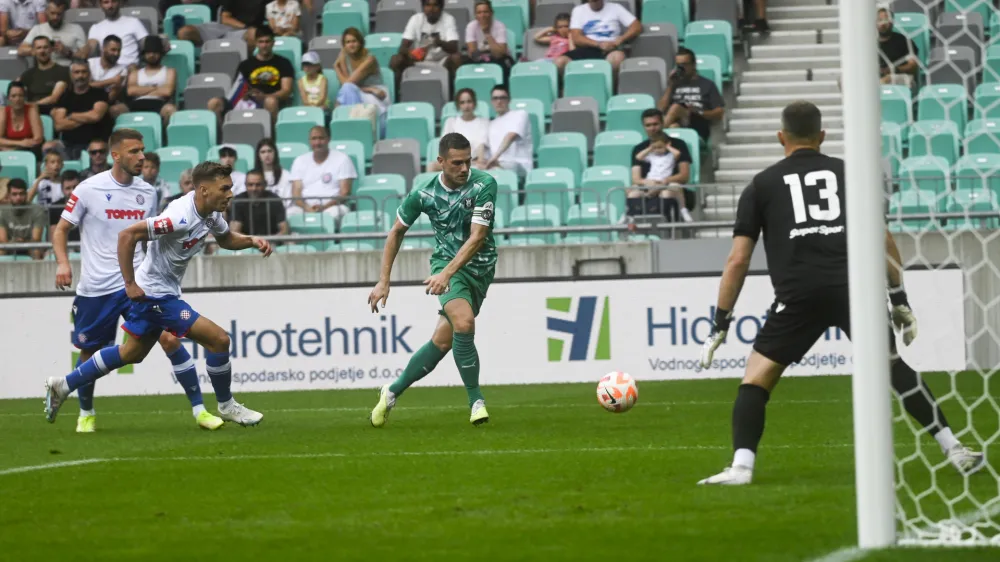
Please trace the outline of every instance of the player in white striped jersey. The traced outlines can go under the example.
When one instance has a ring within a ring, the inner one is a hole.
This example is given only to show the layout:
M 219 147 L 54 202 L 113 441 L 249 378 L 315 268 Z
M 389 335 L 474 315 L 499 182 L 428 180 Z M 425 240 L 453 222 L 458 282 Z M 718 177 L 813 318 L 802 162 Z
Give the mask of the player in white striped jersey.
M 218 400 L 220 417 L 247 427 L 258 424 L 263 416 L 235 401 L 231 393 L 230 339 L 226 331 L 210 320 L 200 315 L 181 299 L 181 283 L 189 261 L 200 252 L 208 235 L 212 234 L 221 247 L 234 250 L 256 248 L 267 257 L 272 251 L 267 240 L 231 232 L 223 214 L 232 200 L 231 167 L 213 162 L 204 162 L 193 171 L 194 191 L 170 204 L 162 214 L 133 224 L 118 235 L 118 260 L 127 296 L 132 302 L 123 329 L 132 336 L 123 345 L 105 347 L 66 377 L 50 377 L 46 382 L 46 417 L 52 422 L 65 398 L 72 392 L 125 365 L 141 362 L 165 330 L 179 337 L 188 337 L 205 348 L 207 369 Z M 147 254 L 137 271 L 134 267 L 136 243 L 150 241 Z
M 78 366 L 85 362 L 98 350 L 114 343 L 119 318 L 123 317 L 130 307 L 118 261 L 117 247 L 119 233 L 131 224 L 156 215 L 157 196 L 155 190 L 139 176 L 144 162 L 143 135 L 132 129 L 121 129 L 112 134 L 110 144 L 114 163 L 112 169 L 89 178 L 76 187 L 69 199 L 59 222 L 52 232 L 52 241 L 58 264 L 55 286 L 63 290 L 72 285 L 72 274 L 67 251 L 67 234 L 74 226 L 81 229 L 82 270 L 73 305 L 74 330 L 71 341 L 80 351 Z M 204 429 L 218 429 L 224 421 L 205 410 L 194 361 L 176 337 L 165 333 L 158 341 L 172 363 L 175 376 L 189 398 L 196 421 Z M 93 405 L 94 385 L 89 384 L 77 389 L 81 409 L 76 430 L 84 434 L 96 430 L 96 416 Z M 141 252 L 136 258 L 136 264 L 142 257 Z

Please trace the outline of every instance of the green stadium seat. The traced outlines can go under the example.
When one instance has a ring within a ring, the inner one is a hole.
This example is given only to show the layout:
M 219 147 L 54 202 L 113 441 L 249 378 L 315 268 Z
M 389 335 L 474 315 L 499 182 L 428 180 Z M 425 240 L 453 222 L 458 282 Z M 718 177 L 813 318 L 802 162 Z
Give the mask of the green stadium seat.
M 975 91 L 974 106 L 974 119 L 995 118 L 1000 118 L 1000 83 L 986 83 L 978 85 Z
M 917 118 L 922 121 L 931 120 L 952 120 L 960 130 L 964 130 L 967 120 L 968 113 L 967 108 L 967 96 L 965 86 L 957 84 L 940 84 L 925 86 L 919 91 L 917 101 Z
M 351 107 L 347 106 L 338 106 L 333 112 L 329 130 L 333 141 L 351 140 L 360 142 L 365 149 L 365 159 L 367 163 L 371 161 L 373 148 L 377 138 L 370 119 L 350 118 Z
M 622 166 L 631 170 L 632 162 L 632 152 L 635 146 L 642 142 L 645 138 L 644 134 L 633 131 L 605 131 L 596 136 L 594 146 L 594 166 Z
M 72 170 L 72 171 L 81 172 L 84 168 L 80 160 L 64 160 L 63 171 L 67 171 Z
M 713 81 L 721 94 L 723 91 L 723 81 L 724 77 L 723 68 L 723 64 L 720 58 L 711 54 L 698 54 L 696 57 L 697 69 L 699 75 Z
M 678 40 L 683 42 L 685 39 L 685 31 L 690 18 L 689 15 L 689 9 L 685 2 L 678 2 L 675 0 L 645 0 L 642 5 L 642 20 L 643 24 L 661 23 L 670 23 L 674 25 L 678 33 Z
M 1000 154 L 966 154 L 955 165 L 955 184 L 956 190 L 967 190 L 988 189 L 995 194 L 1000 194 Z
M 440 128 L 443 130 L 445 123 L 449 118 L 458 116 L 459 112 L 454 103 L 446 103 L 441 109 Z M 490 119 L 492 110 L 490 104 L 485 101 L 477 99 L 477 104 L 475 112 L 476 116 L 481 118 Z
M 408 191 L 412 191 L 414 189 L 418 189 L 430 183 L 431 181 L 436 179 L 440 172 L 423 172 L 416 175 L 412 180 Z
M 552 206 L 559 210 L 560 218 L 564 217 L 569 208 L 575 201 L 574 187 L 576 184 L 571 170 L 567 168 L 554 167 L 550 168 L 536 168 L 529 173 L 526 179 L 524 191 L 524 205 L 538 205 Z
M 365 41 L 366 48 L 377 60 L 381 68 L 389 68 L 390 60 L 399 50 L 402 40 L 402 33 L 375 33 L 366 36 Z
M 274 54 L 282 56 L 287 59 L 292 63 L 294 69 L 301 69 L 301 62 L 303 50 L 302 40 L 300 38 L 291 36 L 283 36 L 274 38 L 274 45 L 273 50 Z
M 331 234 L 335 234 L 335 222 L 332 216 L 321 213 L 302 213 L 289 216 L 287 218 L 290 233 L 295 234 L 308 235 Z M 312 246 L 315 250 L 322 251 L 326 249 L 327 241 L 312 241 L 301 243 L 304 245 Z
M 1000 153 L 1000 119 L 988 119 L 986 120 L 973 120 L 966 126 L 964 138 L 964 152 L 967 154 L 986 153 Z
M 494 18 L 504 24 L 507 30 L 508 48 L 514 58 L 521 50 L 524 35 L 528 25 L 528 4 L 520 0 L 495 0 L 493 4 Z M 464 30 L 460 30 L 460 35 L 464 40 Z
M 387 66 L 380 69 L 384 86 L 388 89 L 389 93 L 388 99 L 390 103 L 394 103 L 396 99 L 395 82 L 394 73 L 392 69 Z
M 1000 226 L 998 216 L 1000 212 L 1000 206 L 996 192 L 984 189 L 957 189 L 946 199 L 944 212 L 953 213 L 993 213 L 993 217 L 967 217 L 958 220 L 948 219 L 945 226 L 950 230 L 966 228 L 987 228 L 994 229 Z
M 945 11 L 962 13 L 973 12 L 979 12 L 982 16 L 982 20 L 985 24 L 990 21 L 994 11 L 992 7 L 992 2 L 988 2 L 983 0 L 945 0 Z
M 176 29 L 174 29 L 173 18 L 178 15 L 183 16 L 185 20 L 185 25 L 196 25 L 212 21 L 212 15 L 211 10 L 208 6 L 197 4 L 184 4 L 169 7 L 163 15 L 163 23 L 164 33 L 172 40 L 176 39 Z
M 247 144 L 223 144 L 210 147 L 208 154 L 210 160 L 217 161 L 219 150 L 224 147 L 230 147 L 237 151 L 237 161 L 235 166 L 235 170 L 245 173 L 253 169 L 255 162 L 255 147 Z
M 562 167 L 570 169 L 573 174 L 573 185 L 579 185 L 582 177 L 583 171 L 587 163 L 587 137 L 581 133 L 571 132 L 564 133 L 551 133 L 542 137 L 537 154 L 538 165 L 542 168 L 551 167 Z
M 881 137 L 881 154 L 883 159 L 889 161 L 891 175 L 895 177 L 899 167 L 899 162 L 903 157 L 903 147 L 902 126 L 898 124 L 889 122 L 882 122 L 880 127 Z
M 172 115 L 166 130 L 166 146 L 188 146 L 197 149 L 201 159 L 205 159 L 209 147 L 217 144 L 217 117 L 214 112 L 207 110 L 184 110 L 176 112 Z
M 900 125 L 904 130 L 902 131 L 905 136 L 905 128 L 913 121 L 912 108 L 912 95 L 909 88 L 903 86 L 889 85 L 883 85 L 879 86 L 881 105 L 882 121 Z
M 519 204 L 519 179 L 516 172 L 499 168 L 495 168 L 487 171 L 497 182 L 497 195 L 496 206 L 497 210 L 509 215 L 511 210 Z
M 616 221 L 607 214 L 608 209 L 595 202 L 593 203 L 584 203 L 571 206 L 568 211 L 565 226 L 584 226 L 607 225 Z M 609 232 L 587 233 L 588 234 L 597 234 L 596 241 L 605 242 L 610 242 L 612 234 L 609 230 Z M 578 235 L 583 233 L 574 233 Z
M 4 151 L 0 153 L 0 166 L 2 166 L 3 176 L 7 178 L 19 178 L 24 180 L 29 187 L 35 182 L 38 165 L 37 160 L 34 153 L 26 151 Z
M 50 141 L 54 139 L 54 122 L 51 116 L 45 115 L 40 116 L 43 128 L 43 136 L 46 141 Z M 0 86 L 3 89 L 1 91 L 6 92 L 6 87 Z M 161 124 L 161 131 L 162 129 L 162 122 Z
M 290 170 L 295 159 L 299 156 L 310 152 L 309 145 L 302 143 L 277 143 L 277 147 L 279 160 L 283 169 Z
M 618 209 L 625 209 L 625 189 L 631 185 L 631 172 L 630 167 L 620 166 L 595 166 L 584 170 L 579 198 L 581 204 L 588 203 L 598 203 L 602 205 L 611 205 Z
M 985 50 L 983 74 L 983 84 L 1000 83 L 1000 44 L 991 44 Z M 996 31 L 991 36 L 997 38 Z M 995 18 L 995 22 L 1000 21 Z
M 910 126 L 909 139 L 909 153 L 910 157 L 929 155 L 944 157 L 951 166 L 958 160 L 960 153 L 960 133 L 958 127 L 952 121 L 918 121 Z
M 516 63 L 512 68 L 509 79 L 509 85 L 512 98 L 517 99 L 534 99 L 541 102 L 543 109 L 543 113 L 546 117 L 551 115 L 552 105 L 558 94 L 558 73 L 554 64 L 546 60 Z
M 516 98 L 511 100 L 510 105 L 510 110 L 523 110 L 527 112 L 531 119 L 532 130 L 533 150 L 537 152 L 541 138 L 545 132 L 545 111 L 540 101 L 536 99 L 520 99 Z
M 320 107 L 298 106 L 283 109 L 279 112 L 276 124 L 276 141 L 281 142 L 299 142 L 309 138 L 310 129 L 325 122 L 324 111 Z
M 687 24 L 684 37 L 685 46 L 695 52 L 698 56 L 711 55 L 718 56 L 722 65 L 723 78 L 726 82 L 732 80 L 733 70 L 733 31 L 732 26 L 728 21 L 720 20 L 699 20 Z
M 937 195 L 932 191 L 912 189 L 892 194 L 889 203 L 889 221 L 890 229 L 895 231 L 910 232 L 930 230 L 934 229 L 938 223 L 934 220 L 906 218 L 907 215 L 920 214 L 935 214 L 938 206 Z
M 489 100 L 493 87 L 503 83 L 503 69 L 499 64 L 466 64 L 457 69 L 454 88 L 456 92 L 461 89 L 466 88 L 472 89 L 476 94 L 477 100 Z
M 395 220 L 395 215 L 383 215 L 383 213 L 369 210 L 358 210 L 346 214 L 341 220 L 340 233 L 375 233 L 374 237 L 370 239 L 346 240 L 341 240 L 339 244 L 340 249 L 344 251 L 362 251 L 380 248 L 385 237 L 382 225 L 389 224 Z
M 924 67 L 926 67 L 929 57 L 930 51 L 930 27 L 927 16 L 923 13 L 915 12 L 899 12 L 893 15 L 893 23 L 895 30 L 913 40 L 918 52 L 917 55 Z
M 425 165 L 430 162 L 437 160 L 439 149 L 440 137 L 436 137 L 427 143 L 425 149 L 424 153 L 421 157 Z
M 347 154 L 351 159 L 354 164 L 357 175 L 359 179 L 366 175 L 366 171 L 364 150 L 364 146 L 359 141 L 343 140 L 338 141 L 331 141 L 330 148 Z
M 160 171 L 160 177 L 166 181 L 175 184 L 179 183 L 181 173 L 194 168 L 203 159 L 197 149 L 189 146 L 171 146 L 158 149 L 154 152 L 159 156 L 161 162 Z
M 360 0 L 337 0 L 324 4 L 322 18 L 322 36 L 341 36 L 346 28 L 353 27 L 359 29 L 363 35 L 368 35 L 370 31 L 369 26 L 369 15 L 370 10 L 368 2 Z
M 649 94 L 626 94 L 614 96 L 609 99 L 607 107 L 607 131 L 634 131 L 644 135 L 641 114 L 648 109 L 655 108 L 655 100 Z
M 681 128 L 670 128 L 663 131 L 670 137 L 679 139 L 685 142 L 689 150 L 692 160 L 690 167 L 690 174 L 689 185 L 697 185 L 700 181 L 700 172 L 701 156 L 700 145 L 701 139 L 697 132 L 693 129 Z
M 153 151 L 163 146 L 162 129 L 162 119 L 159 114 L 150 112 L 129 112 L 121 115 L 116 119 L 115 130 L 122 128 L 130 128 L 139 131 L 143 136 L 143 142 L 147 151 Z
M 563 79 L 564 83 L 563 97 L 590 97 L 596 101 L 601 115 L 605 114 L 608 100 L 613 92 L 612 79 L 612 71 L 610 63 L 604 60 L 588 60 L 572 61 L 565 67 Z
M 558 207 L 554 205 L 532 204 L 518 206 L 511 210 L 508 228 L 512 229 L 534 227 L 555 227 L 561 225 L 561 213 Z M 533 237 L 544 241 L 539 243 L 554 244 L 559 239 L 556 233 L 551 234 L 537 234 L 533 235 L 515 234 L 510 234 L 509 240 L 512 245 L 517 245 L 518 242 L 525 241 Z
M 176 78 L 175 99 L 176 104 L 180 104 L 183 99 L 183 95 L 184 85 L 186 85 L 190 76 L 194 75 L 196 66 L 195 47 L 193 43 L 189 41 L 185 41 L 174 39 L 170 39 L 170 51 L 164 56 L 163 61 L 164 66 L 175 69 L 177 74 Z
M 908 157 L 901 162 L 898 173 L 899 191 L 917 190 L 922 191 L 929 191 L 936 194 L 943 194 L 950 191 L 950 164 L 945 158 L 938 156 Z
M 331 108 L 334 101 L 340 88 L 340 83 L 335 71 L 332 69 L 323 69 L 322 71 L 327 80 L 327 98 L 331 103 Z M 295 77 L 296 83 L 293 87 L 292 94 L 292 106 L 303 106 L 304 104 L 299 92 L 297 85 L 299 80 L 306 75 L 304 71 L 298 70 Z M 314 124 L 321 125 L 325 123 L 325 115 L 324 119 Z
M 413 138 L 422 146 L 426 146 L 434 136 L 435 110 L 431 104 L 423 102 L 404 102 L 390 105 L 387 112 L 386 131 L 386 139 Z
M 398 208 L 407 192 L 406 180 L 398 174 L 372 174 L 359 179 L 355 184 L 354 194 L 357 198 L 357 210 L 364 210 L 379 211 L 394 218 Z

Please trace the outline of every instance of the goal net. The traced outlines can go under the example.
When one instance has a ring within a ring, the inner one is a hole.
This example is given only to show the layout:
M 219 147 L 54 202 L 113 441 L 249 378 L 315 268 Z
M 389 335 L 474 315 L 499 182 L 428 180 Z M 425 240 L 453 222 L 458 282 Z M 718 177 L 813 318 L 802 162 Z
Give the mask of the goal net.
M 888 224 L 903 254 L 904 280 L 919 270 L 953 278 L 954 284 L 935 285 L 963 295 L 952 314 L 962 316 L 955 326 L 964 326 L 964 359 L 953 361 L 945 372 L 927 373 L 927 365 L 912 365 L 925 376 L 954 433 L 963 444 L 986 454 L 986 466 L 976 474 L 964 475 L 955 470 L 933 437 L 903 411 L 901 396 L 893 400 L 897 544 L 920 546 L 1000 545 L 1000 375 L 993 376 L 1000 367 L 1000 13 L 991 0 L 897 0 L 890 5 L 875 5 L 872 10 L 880 30 L 880 79 L 882 159 L 886 178 L 885 193 Z M 948 295 L 931 295 L 922 302 L 910 291 L 918 322 L 936 318 L 928 309 L 939 305 Z M 941 341 L 922 341 L 919 335 L 911 346 L 941 346 Z M 899 44 L 913 49 L 896 60 L 887 60 L 899 52 Z M 885 32 L 890 29 L 908 39 L 905 43 Z

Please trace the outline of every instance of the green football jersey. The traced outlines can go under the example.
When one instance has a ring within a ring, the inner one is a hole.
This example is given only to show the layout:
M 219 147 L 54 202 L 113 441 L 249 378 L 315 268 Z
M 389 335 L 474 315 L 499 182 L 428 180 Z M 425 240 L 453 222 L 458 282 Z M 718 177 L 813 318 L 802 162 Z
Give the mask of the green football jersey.
M 435 233 L 436 248 L 430 259 L 441 261 L 451 261 L 468 238 L 472 222 L 491 228 L 480 251 L 465 266 L 473 275 L 492 275 L 497 259 L 496 247 L 492 231 L 494 222 L 497 191 L 497 182 L 490 174 L 477 170 L 471 170 L 467 183 L 462 188 L 454 190 L 446 188 L 441 182 L 441 174 L 423 186 L 412 189 L 398 209 L 398 219 L 407 226 L 412 226 L 423 213 L 427 215 Z

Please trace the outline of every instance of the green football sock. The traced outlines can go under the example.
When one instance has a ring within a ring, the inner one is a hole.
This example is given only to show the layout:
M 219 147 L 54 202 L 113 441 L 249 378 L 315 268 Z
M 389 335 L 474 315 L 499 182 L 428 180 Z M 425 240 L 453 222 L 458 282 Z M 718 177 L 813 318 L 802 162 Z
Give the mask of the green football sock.
M 478 353 L 474 341 L 474 333 L 461 333 L 455 332 L 453 338 L 453 352 L 455 361 L 468 394 L 470 408 L 478 400 L 484 399 L 479 386 L 479 375 L 480 369 Z
M 397 396 L 401 395 L 406 389 L 430 373 L 447 353 L 442 351 L 429 340 L 425 345 L 418 350 L 412 357 L 400 376 L 390 385 L 389 390 Z

